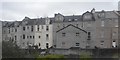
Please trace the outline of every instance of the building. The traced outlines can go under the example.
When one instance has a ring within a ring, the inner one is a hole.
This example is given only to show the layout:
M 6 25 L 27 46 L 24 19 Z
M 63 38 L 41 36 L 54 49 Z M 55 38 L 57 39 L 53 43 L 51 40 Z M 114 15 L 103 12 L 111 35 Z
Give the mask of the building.
M 118 47 L 120 43 L 118 35 L 119 26 L 118 21 L 119 23 L 119 15 L 120 17 L 119 11 L 103 11 L 105 10 L 99 11 L 95 11 L 95 9 L 92 9 L 90 12 L 88 11 L 84 13 L 81 15 L 77 15 L 65 16 L 59 13 L 54 15 L 54 17 L 50 18 L 49 17 L 43 18 L 38 18 L 32 19 L 28 17 L 25 17 L 22 21 L 8 22 L 3 22 L 3 40 L 11 40 L 16 43 L 18 43 L 16 44 L 22 48 L 27 48 L 30 46 L 35 46 L 42 49 L 46 49 L 51 47 L 58 48 L 58 49 L 61 48 L 67 49 L 72 47 L 87 48 L 96 48 L 94 47 L 103 48 L 114 48 Z
M 52 45 L 52 26 L 51 22 L 49 18 L 43 18 L 31 19 L 27 17 L 26 16 L 23 20 L 23 21 L 8 22 L 4 22 L 3 31 L 3 39 L 4 37 L 3 41 L 10 40 L 11 40 L 16 43 L 17 43 L 17 45 L 24 49 L 28 48 L 30 46 L 35 46 L 42 49 L 50 48 Z
M 67 25 L 66 27 L 64 27 L 61 29 L 57 31 L 56 32 L 56 37 L 57 35 L 56 40 L 56 47 L 59 48 L 68 48 L 68 49 L 72 47 L 77 47 L 86 48 L 87 44 L 86 46 L 87 34 L 88 36 L 87 32 L 88 31 L 86 31 L 71 24 Z M 59 37 L 60 37 L 60 38 L 59 39 Z
M 118 47 L 119 44 L 119 42 L 118 42 L 119 40 L 118 40 L 118 17 L 119 17 L 119 13 L 115 11 L 104 11 L 104 10 L 98 12 L 98 11 L 96 12 L 95 9 L 91 10 L 91 12 L 88 11 L 82 14 L 82 15 L 79 15 L 79 16 L 78 15 L 72 15 L 72 16 L 64 16 L 64 15 L 58 13 L 58 14 L 55 15 L 55 22 L 53 23 L 53 32 L 54 34 L 53 34 L 53 40 L 54 40 L 54 43 L 55 45 L 54 45 L 56 48 L 62 47 L 62 45 L 64 45 L 65 43 L 60 43 L 60 41 L 62 42 L 64 40 L 66 43 L 69 42 L 68 44 L 65 45 L 68 45 L 69 47 L 73 47 L 73 46 L 71 46 L 74 40 L 74 43 L 77 43 L 76 41 L 75 41 L 77 38 L 74 37 L 76 32 L 77 33 L 77 31 L 74 31 L 74 34 L 72 34 L 72 32 L 71 32 L 72 30 L 75 30 L 73 28 L 70 29 L 70 28 L 65 28 L 65 30 L 68 30 L 69 31 L 58 33 L 58 31 L 60 31 L 61 29 L 64 29 L 64 27 L 67 27 L 70 24 L 87 32 L 87 35 L 84 34 L 81 34 L 87 37 L 87 39 L 83 41 L 85 42 L 86 45 L 86 48 L 95 48 L 95 47 L 98 47 L 98 48 L 113 48 L 113 47 Z M 64 36 L 66 34 L 66 36 L 67 36 L 67 34 L 66 33 L 69 33 L 69 35 L 68 35 L 69 37 L 66 37 L 66 39 L 64 37 L 63 38 L 61 37 L 63 34 L 64 33 Z M 60 43 L 59 46 L 57 46 L 59 42 Z M 75 38 L 75 39 L 71 40 L 72 38 Z M 79 39 L 79 42 L 80 40 L 82 41 L 82 39 Z M 81 44 L 78 43 L 78 45 L 81 45 Z M 82 48 L 84 45 L 82 45 L 82 47 L 79 48 Z M 71 30 L 70 32 L 69 30 Z M 74 35 L 73 37 L 72 35 Z M 82 37 L 83 39 L 84 37 Z M 57 34 L 59 34 L 57 35 Z M 69 38 L 69 37 L 71 37 Z M 79 35 L 79 34 L 78 34 Z M 60 35 L 61 35 L 61 36 Z M 71 36 L 70 35 L 71 35 Z M 67 41 L 66 40 L 67 40 Z M 69 40 L 70 40 L 70 41 Z M 71 43 L 70 42 L 71 42 Z M 70 44 L 69 44 L 70 43 Z

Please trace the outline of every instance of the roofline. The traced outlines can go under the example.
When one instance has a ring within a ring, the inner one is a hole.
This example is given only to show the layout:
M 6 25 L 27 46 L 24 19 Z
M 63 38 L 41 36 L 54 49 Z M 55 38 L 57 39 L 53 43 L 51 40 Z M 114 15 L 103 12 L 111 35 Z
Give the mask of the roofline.
M 67 25 L 66 27 L 64 27 L 61 29 L 57 31 L 56 32 L 56 33 L 70 26 L 72 26 L 78 29 L 83 31 L 83 32 L 87 33 L 88 32 L 84 30 L 71 24 Z

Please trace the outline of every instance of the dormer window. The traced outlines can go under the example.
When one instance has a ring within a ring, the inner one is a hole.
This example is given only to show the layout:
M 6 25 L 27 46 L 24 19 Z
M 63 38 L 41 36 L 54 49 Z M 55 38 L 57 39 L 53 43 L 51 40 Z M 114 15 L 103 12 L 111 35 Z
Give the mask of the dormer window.
M 99 18 L 105 18 L 105 12 L 103 10 L 102 12 L 98 14 Z
M 25 21 L 25 25 L 26 24 L 29 22 Z
M 55 14 L 55 20 L 58 21 L 63 21 L 64 19 L 63 15 L 59 13 L 57 14 Z
M 47 16 L 46 20 L 46 24 L 50 24 L 50 20 Z
M 73 20 L 69 19 L 69 23 L 70 22 Z
M 92 13 L 88 12 L 87 12 L 83 14 L 83 20 L 93 20 L 93 16 Z
M 104 18 L 105 14 L 104 13 L 100 13 L 99 16 L 100 18 Z
M 75 19 L 76 22 L 78 19 Z

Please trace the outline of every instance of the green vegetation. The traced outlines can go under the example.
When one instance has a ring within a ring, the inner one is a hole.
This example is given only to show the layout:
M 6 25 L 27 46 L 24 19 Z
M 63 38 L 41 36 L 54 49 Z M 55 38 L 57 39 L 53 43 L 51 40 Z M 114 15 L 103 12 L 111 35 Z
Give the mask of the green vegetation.
M 55 59 L 59 60 L 63 60 L 64 58 L 64 56 L 63 55 L 52 54 L 43 56 L 42 55 L 38 56 L 36 60 L 57 60 Z
M 91 58 L 92 57 L 90 52 L 80 52 L 80 58 Z
M 11 41 L 3 41 L 2 44 L 2 57 L 5 58 L 23 58 L 25 54 L 25 52 L 24 51 L 19 49 L 19 48 L 16 44 Z
M 62 55 L 53 54 L 49 55 L 47 55 L 43 56 L 41 55 L 37 58 L 64 58 L 64 56 Z
M 80 52 L 80 60 L 91 60 L 92 57 L 90 52 Z

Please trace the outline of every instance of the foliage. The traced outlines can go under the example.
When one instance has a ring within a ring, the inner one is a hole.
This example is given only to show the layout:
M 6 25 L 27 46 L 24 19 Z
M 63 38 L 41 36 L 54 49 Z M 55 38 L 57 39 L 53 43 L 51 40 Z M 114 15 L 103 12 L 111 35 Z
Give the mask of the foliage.
M 57 60 L 55 59 L 60 60 L 58 59 L 63 60 L 64 58 L 64 56 L 63 55 L 51 54 L 52 55 L 47 55 L 43 56 L 41 55 L 35 60 Z
M 2 57 L 5 58 L 23 58 L 25 54 L 25 52 L 24 51 L 19 49 L 19 48 L 16 44 L 11 41 L 3 41 L 2 44 Z
M 112 58 L 120 58 L 118 54 L 119 53 L 114 53 L 116 54 L 113 54 Z
M 92 57 L 90 52 L 80 52 L 80 60 L 91 60 Z

